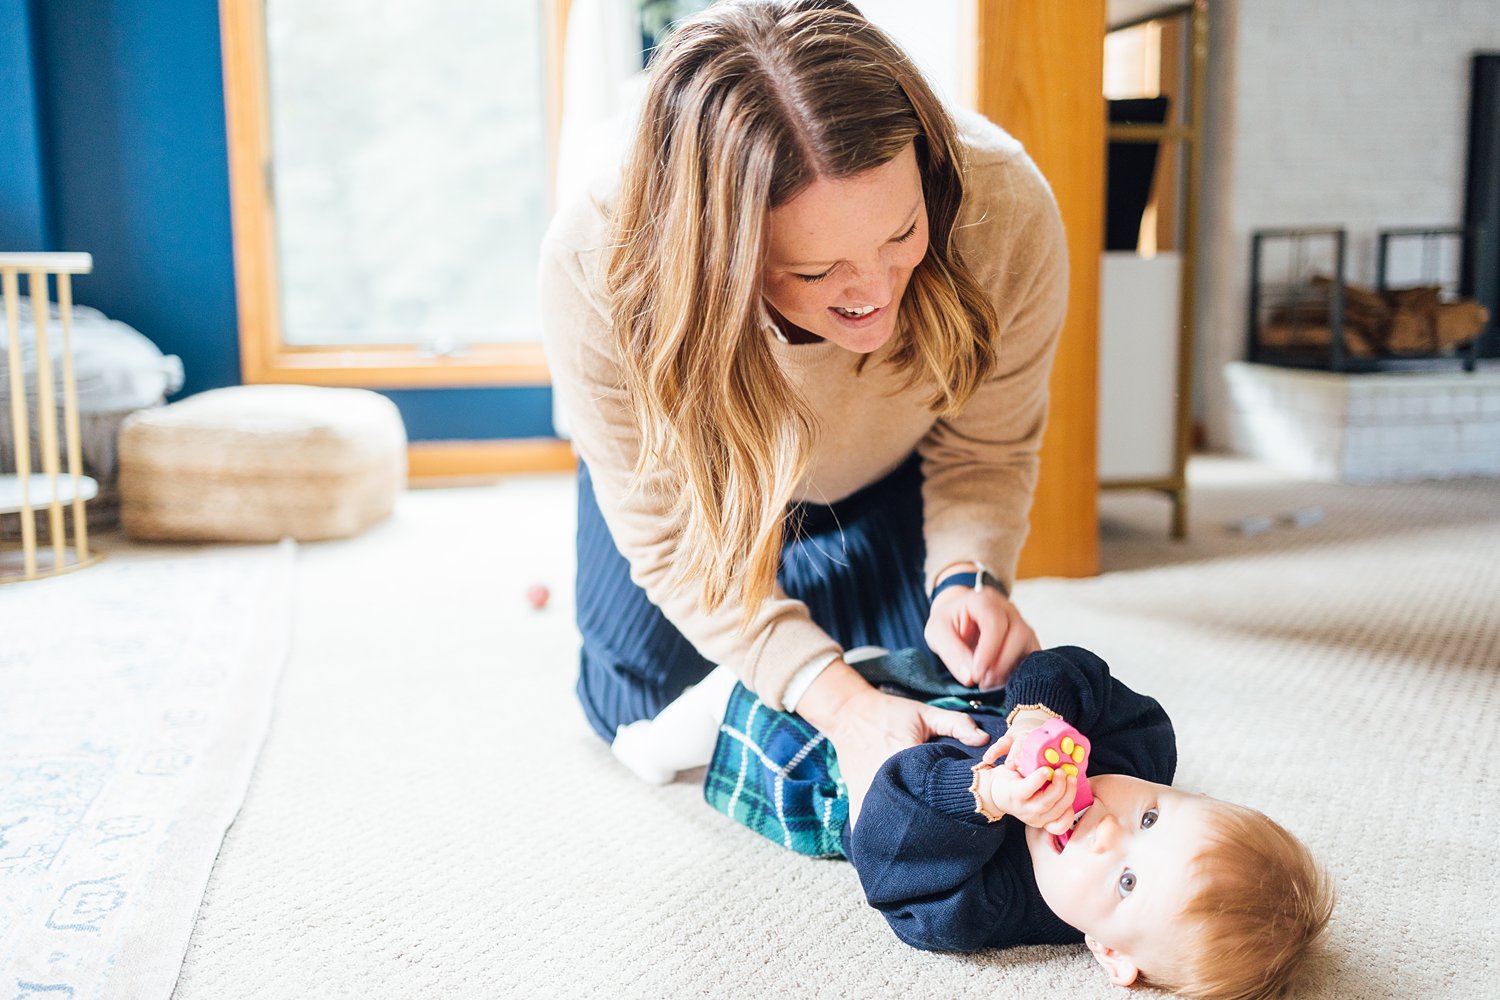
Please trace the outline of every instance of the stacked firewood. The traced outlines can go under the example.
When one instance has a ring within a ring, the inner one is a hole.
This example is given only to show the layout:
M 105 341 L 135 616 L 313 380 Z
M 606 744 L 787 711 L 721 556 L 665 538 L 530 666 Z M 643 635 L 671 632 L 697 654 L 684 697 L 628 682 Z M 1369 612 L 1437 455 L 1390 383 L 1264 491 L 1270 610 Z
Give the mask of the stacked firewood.
M 1482 332 L 1489 320 L 1489 309 L 1472 299 L 1442 302 L 1440 286 L 1421 286 L 1380 292 L 1348 283 L 1344 287 L 1344 349 L 1352 357 L 1443 355 L 1467 344 Z M 1328 348 L 1331 340 L 1332 279 L 1322 276 L 1313 277 L 1308 294 L 1276 307 L 1258 335 L 1262 346 L 1273 348 Z

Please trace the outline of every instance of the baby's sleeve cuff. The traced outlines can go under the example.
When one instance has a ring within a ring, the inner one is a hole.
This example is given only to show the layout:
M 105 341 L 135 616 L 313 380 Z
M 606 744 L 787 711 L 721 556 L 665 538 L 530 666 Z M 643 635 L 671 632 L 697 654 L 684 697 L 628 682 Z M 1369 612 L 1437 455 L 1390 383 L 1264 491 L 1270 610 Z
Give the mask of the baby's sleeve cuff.
M 979 774 L 987 765 L 977 765 L 972 760 L 946 757 L 937 761 L 930 774 L 927 783 L 927 798 L 933 808 L 953 818 L 976 825 L 987 825 L 1004 817 L 981 810 L 982 800 L 977 794 Z

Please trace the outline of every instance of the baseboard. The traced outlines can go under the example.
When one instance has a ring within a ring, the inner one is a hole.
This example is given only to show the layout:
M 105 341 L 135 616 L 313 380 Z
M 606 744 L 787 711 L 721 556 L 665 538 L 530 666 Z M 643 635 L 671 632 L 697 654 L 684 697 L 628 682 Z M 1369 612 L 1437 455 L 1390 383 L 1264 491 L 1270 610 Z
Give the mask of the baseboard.
M 408 447 L 408 476 L 414 481 L 445 479 L 486 478 L 515 474 L 570 471 L 576 468 L 576 459 L 569 442 L 553 438 L 517 439 L 473 441 L 423 441 L 410 443 Z

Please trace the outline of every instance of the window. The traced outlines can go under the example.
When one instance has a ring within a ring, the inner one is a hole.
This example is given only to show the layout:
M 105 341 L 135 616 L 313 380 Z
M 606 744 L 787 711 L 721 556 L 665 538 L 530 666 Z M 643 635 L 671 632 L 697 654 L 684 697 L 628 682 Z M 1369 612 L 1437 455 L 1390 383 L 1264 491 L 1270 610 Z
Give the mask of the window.
M 504 3 L 440 0 L 417 4 L 352 0 L 221 0 L 243 366 L 246 380 L 394 386 L 545 384 L 536 301 L 536 255 L 548 212 L 549 110 L 557 6 L 556 0 L 508 0 Z
M 476 4 L 468 0 L 427 0 L 422 4 L 369 4 L 364 0 L 267 0 L 266 19 L 270 117 L 283 337 L 287 345 L 414 344 L 433 353 L 464 349 L 476 343 L 537 340 L 536 255 L 547 217 L 546 133 L 539 4 L 526 2 Z

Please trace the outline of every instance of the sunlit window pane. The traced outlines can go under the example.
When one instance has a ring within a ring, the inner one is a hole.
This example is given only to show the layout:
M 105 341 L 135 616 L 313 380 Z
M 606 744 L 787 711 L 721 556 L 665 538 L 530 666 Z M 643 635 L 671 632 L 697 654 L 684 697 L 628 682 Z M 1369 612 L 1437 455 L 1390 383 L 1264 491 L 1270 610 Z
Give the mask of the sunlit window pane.
M 537 0 L 374 0 L 268 0 L 266 7 L 273 157 L 284 339 L 289 344 L 418 344 L 440 352 L 478 342 L 537 340 L 536 257 L 546 213 L 545 131 L 540 4 Z

